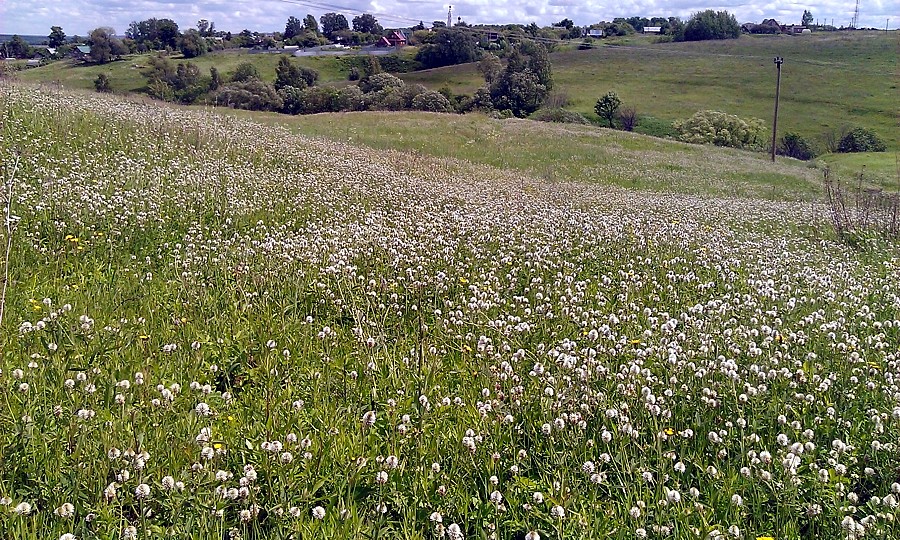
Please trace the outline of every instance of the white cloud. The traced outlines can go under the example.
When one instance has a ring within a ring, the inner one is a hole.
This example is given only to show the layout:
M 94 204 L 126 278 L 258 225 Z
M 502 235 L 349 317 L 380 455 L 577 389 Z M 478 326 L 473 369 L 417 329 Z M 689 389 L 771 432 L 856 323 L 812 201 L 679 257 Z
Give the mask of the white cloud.
M 330 9 L 309 7 L 310 3 L 322 6 L 339 6 L 345 9 L 331 9 L 351 17 L 364 12 L 375 13 L 384 26 L 410 26 L 421 20 L 429 25 L 433 20 L 446 20 L 448 3 L 429 0 L 258 0 L 239 2 L 220 0 L 177 0 L 165 2 L 146 0 L 75 0 L 46 4 L 37 3 L 32 0 L 0 0 L 0 34 L 47 35 L 51 25 L 61 25 L 66 33 L 85 35 L 91 28 L 109 25 L 122 34 L 131 21 L 153 17 L 174 19 L 182 28 L 193 27 L 199 17 L 214 21 L 218 29 L 236 31 L 244 29 L 271 31 L 282 29 L 288 16 L 304 17 L 308 12 L 318 17 Z M 740 22 L 758 21 L 771 16 L 785 23 L 799 22 L 804 9 L 809 9 L 817 19 L 847 26 L 852 18 L 854 3 L 834 0 L 787 4 L 741 0 L 721 0 L 714 5 L 700 3 L 696 0 L 626 0 L 613 4 L 591 0 L 584 1 L 574 0 L 462 0 L 453 4 L 453 19 L 460 17 L 471 23 L 537 23 L 543 26 L 567 17 L 582 25 L 623 16 L 679 16 L 686 19 L 692 13 L 710 8 L 725 9 L 734 13 Z M 890 17 L 892 27 L 900 26 L 900 0 L 866 0 L 861 4 L 860 25 L 882 28 Z

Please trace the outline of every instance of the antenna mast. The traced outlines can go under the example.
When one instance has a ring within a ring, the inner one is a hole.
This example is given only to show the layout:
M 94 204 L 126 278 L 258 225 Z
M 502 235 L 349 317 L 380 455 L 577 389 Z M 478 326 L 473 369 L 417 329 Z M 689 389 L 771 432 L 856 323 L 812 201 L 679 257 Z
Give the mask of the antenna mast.
M 449 29 L 452 25 L 451 26 L 452 17 L 452 5 L 448 7 L 447 26 Z
M 859 0 L 856 0 L 856 4 L 854 14 L 851 25 L 851 28 L 855 29 L 857 28 L 859 13 Z

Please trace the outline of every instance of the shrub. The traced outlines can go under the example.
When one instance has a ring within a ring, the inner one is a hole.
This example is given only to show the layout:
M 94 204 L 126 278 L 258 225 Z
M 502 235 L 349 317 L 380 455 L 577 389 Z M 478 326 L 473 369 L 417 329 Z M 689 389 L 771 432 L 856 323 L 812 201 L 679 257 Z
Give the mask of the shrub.
M 807 161 L 815 157 L 816 153 L 811 143 L 800 135 L 792 132 L 788 132 L 781 138 L 778 150 L 780 154 L 786 156 L 797 159 Z
M 359 86 L 364 93 L 378 92 L 388 88 L 400 88 L 405 85 L 402 80 L 388 73 L 378 73 L 360 81 Z
M 420 84 L 413 84 L 409 85 L 405 85 L 401 88 L 402 102 L 402 106 L 404 109 L 413 108 L 413 101 L 417 96 L 426 92 L 427 88 Z
M 682 39 L 685 41 L 694 41 L 720 39 L 735 39 L 741 36 L 741 28 L 734 16 L 726 11 L 705 10 L 705 11 L 694 14 L 684 27 Z
M 590 123 L 584 116 L 579 113 L 573 111 L 569 111 L 561 108 L 545 108 L 539 110 L 532 114 L 530 118 L 537 121 L 558 123 L 575 124 L 589 125 Z
M 706 110 L 697 112 L 689 120 L 674 123 L 673 127 L 679 132 L 679 139 L 685 142 L 697 144 L 709 144 L 735 148 L 760 150 L 764 148 L 764 137 L 765 127 L 763 121 L 758 119 L 743 119 L 733 115 L 717 111 Z
M 336 106 L 339 110 L 348 111 L 358 111 L 365 110 L 366 106 L 366 102 L 362 91 L 358 86 L 352 85 L 343 88 L 338 92 L 335 98 L 336 102 Z
M 252 78 L 245 81 L 230 83 L 222 86 L 216 91 L 215 98 L 217 102 L 235 108 L 250 110 L 271 111 L 283 110 L 283 101 L 272 85 L 267 84 L 257 79 Z
M 292 86 L 285 86 L 277 90 L 278 95 L 281 99 L 283 103 L 281 112 L 288 114 L 298 114 L 302 106 L 303 90 L 304 89 Z
M 94 81 L 94 85 L 97 92 L 110 92 L 111 90 L 109 77 L 106 74 L 100 73 Z
M 243 62 L 237 66 L 235 73 L 231 77 L 231 82 L 242 82 L 247 81 L 252 78 L 255 79 L 261 79 L 258 71 L 254 64 L 250 62 Z
M 448 113 L 453 112 L 453 107 L 451 103 L 445 96 L 438 92 L 433 91 L 426 91 L 415 96 L 412 101 L 412 108 L 417 110 L 440 113 Z
M 864 128 L 858 127 L 851 130 L 842 137 L 838 146 L 837 150 L 842 153 L 861 152 L 882 152 L 886 151 L 886 145 L 878 136 L 874 131 Z
M 341 110 L 337 90 L 333 88 L 323 87 L 310 87 L 302 90 L 298 106 L 298 114 L 315 114 L 327 112 L 337 112 Z
M 621 108 L 618 114 L 618 118 L 623 130 L 629 132 L 633 131 L 638 119 L 638 116 L 635 108 L 631 106 Z
M 402 89 L 402 87 L 388 87 L 379 91 L 366 94 L 367 107 L 371 109 L 398 111 L 407 109 Z

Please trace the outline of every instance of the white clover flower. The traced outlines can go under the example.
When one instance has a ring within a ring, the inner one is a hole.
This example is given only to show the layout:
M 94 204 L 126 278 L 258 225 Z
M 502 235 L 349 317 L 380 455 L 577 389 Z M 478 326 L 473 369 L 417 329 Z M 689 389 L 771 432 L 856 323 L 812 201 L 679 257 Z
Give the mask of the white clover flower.
M 464 536 L 460 528 L 456 523 L 451 523 L 446 529 L 447 536 L 451 540 L 463 540 Z
M 140 499 L 145 498 L 149 496 L 151 492 L 150 485 L 142 483 L 135 488 L 134 492 L 136 498 Z
M 31 504 L 23 501 L 14 507 L 13 512 L 18 515 L 29 515 L 33 509 Z
M 321 506 L 317 506 L 312 509 L 312 517 L 318 520 L 323 520 L 326 514 L 326 510 Z
M 544 500 L 543 494 L 540 492 L 534 492 L 532 496 L 533 501 L 537 504 L 542 504 Z
M 175 479 L 171 476 L 164 476 L 161 480 L 161 484 L 164 489 L 170 491 L 175 489 Z
M 435 511 L 430 514 L 429 519 L 431 522 L 436 523 L 442 523 L 442 515 L 438 512 Z
M 681 496 L 680 492 L 674 489 L 666 489 L 666 499 L 668 503 L 673 504 L 678 504 L 681 500 Z
M 75 511 L 75 507 L 70 503 L 66 502 L 59 507 L 54 510 L 54 514 L 59 517 L 65 519 L 74 516 Z
M 555 505 L 551 510 L 551 516 L 557 519 L 563 519 L 565 516 L 565 511 L 563 507 L 558 505 Z

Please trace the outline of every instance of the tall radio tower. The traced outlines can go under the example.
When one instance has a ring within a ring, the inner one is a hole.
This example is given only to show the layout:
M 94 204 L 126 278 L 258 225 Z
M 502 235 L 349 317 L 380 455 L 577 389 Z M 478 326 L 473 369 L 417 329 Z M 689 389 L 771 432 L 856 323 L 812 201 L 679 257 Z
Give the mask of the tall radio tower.
M 856 4 L 854 12 L 854 14 L 851 25 L 851 28 L 856 29 L 858 24 L 859 10 L 859 0 L 856 0 Z
M 449 28 L 451 27 L 452 15 L 452 5 L 448 7 L 447 26 Z

